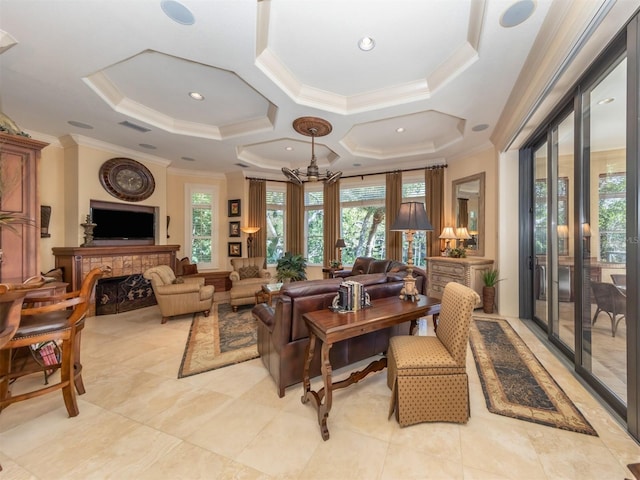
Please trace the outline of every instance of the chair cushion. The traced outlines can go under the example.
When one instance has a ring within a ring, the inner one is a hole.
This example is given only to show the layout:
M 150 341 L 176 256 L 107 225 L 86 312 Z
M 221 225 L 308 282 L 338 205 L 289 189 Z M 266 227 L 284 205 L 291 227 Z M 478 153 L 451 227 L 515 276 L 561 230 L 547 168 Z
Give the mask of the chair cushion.
M 249 278 L 254 278 L 258 277 L 259 271 L 260 270 L 258 266 L 254 265 L 250 266 L 248 266 L 239 268 L 238 271 L 240 279 L 241 280 Z
M 429 336 L 397 336 L 391 338 L 390 343 L 389 352 L 394 358 L 398 376 L 409 375 L 429 375 L 465 373 L 465 367 L 458 366 L 455 360 L 446 348 L 437 337 Z

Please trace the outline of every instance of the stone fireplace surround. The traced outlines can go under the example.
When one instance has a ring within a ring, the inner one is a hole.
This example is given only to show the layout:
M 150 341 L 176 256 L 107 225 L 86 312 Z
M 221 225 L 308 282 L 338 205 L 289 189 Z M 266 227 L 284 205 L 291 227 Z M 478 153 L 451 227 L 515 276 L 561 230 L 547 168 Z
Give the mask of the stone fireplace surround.
M 168 265 L 175 270 L 176 262 L 176 253 L 179 249 L 180 245 L 133 245 L 127 246 L 75 247 L 56 247 L 52 249 L 55 259 L 55 267 L 64 267 L 64 282 L 68 282 L 70 291 L 80 289 L 83 279 L 91 269 L 105 265 L 111 267 L 111 273 L 102 278 L 130 276 L 140 274 L 149 268 L 160 265 Z M 95 316 L 95 301 L 93 301 L 88 316 Z

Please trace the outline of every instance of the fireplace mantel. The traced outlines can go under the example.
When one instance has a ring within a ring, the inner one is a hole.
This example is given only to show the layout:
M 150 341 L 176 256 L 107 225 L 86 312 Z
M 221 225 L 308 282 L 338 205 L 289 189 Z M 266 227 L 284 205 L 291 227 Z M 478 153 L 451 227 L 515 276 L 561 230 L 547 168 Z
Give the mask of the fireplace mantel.
M 160 265 L 168 265 L 175 270 L 176 254 L 181 245 L 132 245 L 128 246 L 69 247 L 54 247 L 52 250 L 55 257 L 55 267 L 64 267 L 64 279 L 72 290 L 79 290 L 83 279 L 91 269 L 105 265 L 111 267 L 111 273 L 108 275 L 113 277 L 143 273 L 149 268 Z

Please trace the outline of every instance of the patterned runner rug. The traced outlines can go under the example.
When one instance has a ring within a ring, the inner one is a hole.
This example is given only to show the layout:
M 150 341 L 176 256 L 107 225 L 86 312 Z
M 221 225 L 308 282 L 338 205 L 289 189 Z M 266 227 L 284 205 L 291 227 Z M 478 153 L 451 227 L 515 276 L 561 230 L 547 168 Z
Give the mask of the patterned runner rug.
M 253 359 L 258 357 L 257 344 L 257 328 L 255 319 L 251 315 L 252 305 L 242 306 L 234 313 L 230 304 L 215 304 L 208 318 L 199 313 L 193 320 L 178 374 L 178 379 Z
M 566 430 L 597 436 L 596 432 L 569 398 L 505 319 L 476 318 L 471 324 L 470 343 L 488 409 L 492 413 Z

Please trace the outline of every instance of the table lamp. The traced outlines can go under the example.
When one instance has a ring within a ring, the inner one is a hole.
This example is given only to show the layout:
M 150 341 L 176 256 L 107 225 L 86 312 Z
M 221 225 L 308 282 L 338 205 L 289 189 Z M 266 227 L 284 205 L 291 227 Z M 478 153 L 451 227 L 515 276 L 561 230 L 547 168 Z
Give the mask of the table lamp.
M 336 242 L 335 247 L 337 250 L 338 256 L 337 254 L 338 266 L 340 267 L 342 266 L 341 253 L 342 248 L 345 248 L 346 246 L 345 242 L 343 238 L 338 238 Z
M 467 227 L 462 226 L 464 227 L 457 227 L 456 230 L 456 237 L 459 241 L 460 239 L 459 246 L 465 248 L 467 247 L 467 241 L 471 239 L 472 239 L 472 237 L 468 231 Z
M 417 290 L 415 284 L 416 279 L 413 276 L 413 239 L 416 231 L 432 231 L 433 228 L 427 217 L 424 204 L 420 202 L 406 202 L 401 204 L 396 219 L 390 229 L 392 231 L 404 231 L 405 233 L 408 245 L 407 266 L 407 275 L 404 280 L 404 285 L 400 293 L 400 298 L 414 301 L 418 299 L 419 292 Z
M 241 231 L 248 234 L 247 244 L 248 256 L 249 257 L 251 257 L 252 249 L 253 238 L 253 234 L 257 233 L 260 229 L 260 227 L 247 226 L 245 227 L 241 227 Z
M 455 233 L 453 227 L 445 227 L 438 239 L 442 239 L 446 240 L 445 244 L 445 248 L 443 252 L 444 256 L 450 256 L 451 249 L 450 245 L 450 241 L 458 238 Z

